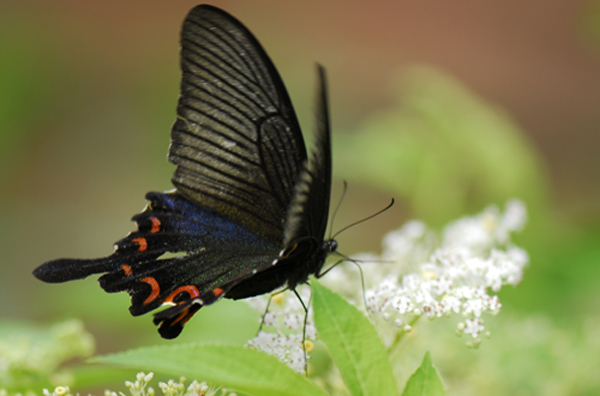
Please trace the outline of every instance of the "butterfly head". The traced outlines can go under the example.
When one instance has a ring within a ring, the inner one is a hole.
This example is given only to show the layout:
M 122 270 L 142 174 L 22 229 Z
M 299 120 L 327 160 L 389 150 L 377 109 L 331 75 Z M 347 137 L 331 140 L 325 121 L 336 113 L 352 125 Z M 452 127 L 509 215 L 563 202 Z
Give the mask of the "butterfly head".
M 322 250 L 328 253 L 326 254 L 328 255 L 335 252 L 336 251 L 338 247 L 338 242 L 332 239 L 330 240 L 325 240 L 323 243 L 323 245 Z

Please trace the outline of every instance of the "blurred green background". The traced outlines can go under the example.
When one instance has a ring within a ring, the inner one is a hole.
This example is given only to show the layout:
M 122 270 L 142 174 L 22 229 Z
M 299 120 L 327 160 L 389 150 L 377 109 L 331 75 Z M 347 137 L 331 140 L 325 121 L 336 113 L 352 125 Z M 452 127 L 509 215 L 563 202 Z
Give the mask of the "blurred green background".
M 505 307 L 494 336 L 477 351 L 466 350 L 462 340 L 426 344 L 448 385 L 450 394 L 600 394 L 599 366 L 600 338 L 593 330 L 600 320 L 600 2 L 561 0 L 546 2 L 456 0 L 451 2 L 416 1 L 344 2 L 216 1 L 210 3 L 225 9 L 249 27 L 270 54 L 285 81 L 306 134 L 310 136 L 316 61 L 328 70 L 334 139 L 334 203 L 345 179 L 350 187 L 336 221 L 336 229 L 381 209 L 394 196 L 398 202 L 390 211 L 339 236 L 340 250 L 347 254 L 378 250 L 382 235 L 414 217 L 436 226 L 512 197 L 524 199 L 531 214 L 527 229 L 515 241 L 530 252 L 531 264 L 520 287 L 499 293 Z M 128 219 L 145 207 L 144 193 L 169 189 L 172 167 L 165 158 L 179 90 L 178 37 L 182 19 L 196 1 L 0 1 L 0 319 L 48 323 L 70 317 L 81 318 L 97 340 L 99 353 L 168 342 L 158 337 L 149 317 L 131 318 L 127 294 L 106 295 L 93 279 L 61 285 L 42 284 L 29 274 L 38 264 L 59 257 L 99 257 L 112 253 L 112 244 L 136 227 Z M 252 326 L 239 330 L 240 320 L 253 324 L 257 317 L 242 303 L 223 302 L 204 309 L 188 325 L 179 341 L 226 340 L 242 343 L 257 330 Z M 514 377 L 515 359 L 523 363 Z

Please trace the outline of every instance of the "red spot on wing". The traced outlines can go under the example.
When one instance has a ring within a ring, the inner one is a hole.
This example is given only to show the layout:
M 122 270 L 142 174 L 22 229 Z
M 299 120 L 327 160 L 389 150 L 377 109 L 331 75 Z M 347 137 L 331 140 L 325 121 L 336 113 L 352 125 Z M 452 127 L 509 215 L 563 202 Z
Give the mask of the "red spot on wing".
M 138 251 L 144 251 L 147 249 L 148 245 L 148 244 L 145 238 L 139 237 L 141 238 L 138 238 L 132 239 L 132 242 L 138 243 L 139 246 Z
M 142 278 L 141 281 L 146 283 L 150 285 L 152 289 L 151 293 L 150 294 L 144 302 L 144 305 L 149 303 L 155 300 L 158 296 L 160 292 L 160 287 L 158 283 L 155 278 L 151 277 L 145 277 L 147 278 Z
M 160 229 L 161 223 L 159 219 L 155 217 L 149 217 L 149 219 L 152 223 L 152 227 L 150 231 L 150 233 L 156 233 L 160 231 Z
M 186 285 L 178 288 L 172 292 L 169 296 L 165 298 L 163 302 L 166 303 L 173 303 L 173 299 L 179 294 L 183 292 L 187 292 L 189 294 L 190 298 L 191 299 L 192 299 L 199 296 L 199 291 L 196 286 L 190 285 Z
M 223 292 L 224 290 L 221 288 L 217 287 L 212 290 L 212 291 L 215 297 L 219 297 Z
M 128 276 L 132 275 L 133 272 L 130 266 L 126 264 L 124 264 L 120 266 L 120 267 L 124 272 L 126 276 Z

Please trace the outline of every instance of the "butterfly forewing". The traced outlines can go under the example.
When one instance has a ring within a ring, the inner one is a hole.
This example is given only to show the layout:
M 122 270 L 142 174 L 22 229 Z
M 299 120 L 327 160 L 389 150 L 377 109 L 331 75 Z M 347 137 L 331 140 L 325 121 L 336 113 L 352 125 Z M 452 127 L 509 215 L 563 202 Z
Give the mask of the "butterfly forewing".
M 283 239 L 283 226 L 299 172 L 307 156 L 301 132 L 287 92 L 274 66 L 258 42 L 243 25 L 222 11 L 210 6 L 203 5 L 195 8 L 189 13 L 183 25 L 181 41 L 181 61 L 182 73 L 181 94 L 177 110 L 178 118 L 172 129 L 169 160 L 177 165 L 173 180 L 174 185 L 187 197 L 206 208 L 220 213 L 273 243 L 281 244 Z

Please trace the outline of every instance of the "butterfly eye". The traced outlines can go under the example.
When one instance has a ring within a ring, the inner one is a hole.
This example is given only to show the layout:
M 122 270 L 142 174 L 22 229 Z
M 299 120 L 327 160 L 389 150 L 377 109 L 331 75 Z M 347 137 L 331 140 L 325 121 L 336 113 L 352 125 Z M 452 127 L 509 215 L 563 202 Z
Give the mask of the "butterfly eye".
M 329 240 L 331 241 L 326 241 L 326 243 L 328 246 L 329 252 L 334 252 L 337 250 L 338 246 L 338 245 L 337 241 L 333 240 Z

